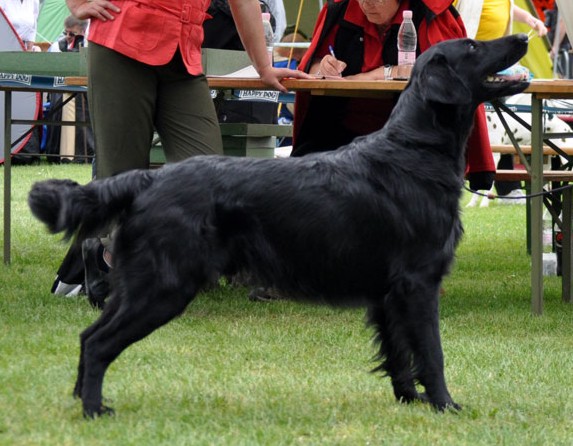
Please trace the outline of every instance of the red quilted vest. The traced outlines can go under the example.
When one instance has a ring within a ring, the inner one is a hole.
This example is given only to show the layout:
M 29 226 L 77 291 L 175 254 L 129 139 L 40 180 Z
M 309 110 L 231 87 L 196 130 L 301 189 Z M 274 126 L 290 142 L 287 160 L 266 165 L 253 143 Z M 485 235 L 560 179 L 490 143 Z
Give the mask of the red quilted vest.
M 114 2 L 122 11 L 112 20 L 104 21 L 92 19 L 89 32 L 90 41 L 114 50 L 126 56 L 144 63 L 155 66 L 167 64 L 172 58 L 178 47 L 188 71 L 192 75 L 202 74 L 201 55 L 201 46 L 203 39 L 203 22 L 208 16 L 206 12 L 209 5 L 209 0 L 119 0 Z

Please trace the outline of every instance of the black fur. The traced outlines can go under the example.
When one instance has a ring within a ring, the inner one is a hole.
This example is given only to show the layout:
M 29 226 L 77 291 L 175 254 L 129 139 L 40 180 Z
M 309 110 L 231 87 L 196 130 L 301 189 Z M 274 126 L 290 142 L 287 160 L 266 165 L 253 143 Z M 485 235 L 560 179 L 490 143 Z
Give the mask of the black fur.
M 100 318 L 82 333 L 79 369 L 75 392 L 83 401 L 84 414 L 89 417 L 112 411 L 102 404 L 102 384 L 107 367 L 126 348 L 180 314 L 203 286 L 216 277 L 246 271 L 261 285 L 272 286 L 292 295 L 333 304 L 365 306 L 378 346 L 379 370 L 390 376 L 396 398 L 404 402 L 427 400 L 437 409 L 458 408 L 446 389 L 438 317 L 440 283 L 449 270 L 462 229 L 458 209 L 464 173 L 464 150 L 477 104 L 483 101 L 523 91 L 526 82 L 486 83 L 486 76 L 514 64 L 526 51 L 528 39 L 522 34 L 486 43 L 465 39 L 449 41 L 434 46 L 419 57 L 410 80 L 385 128 L 333 152 L 288 159 L 270 160 L 209 156 L 195 158 L 154 171 L 135 171 L 82 186 L 66 181 L 53 180 L 35 184 L 28 199 L 33 212 L 54 232 L 79 233 L 79 239 L 99 233 L 112 223 L 119 225 L 114 244 L 113 292 Z M 417 382 L 425 388 L 425 393 L 418 393 Z

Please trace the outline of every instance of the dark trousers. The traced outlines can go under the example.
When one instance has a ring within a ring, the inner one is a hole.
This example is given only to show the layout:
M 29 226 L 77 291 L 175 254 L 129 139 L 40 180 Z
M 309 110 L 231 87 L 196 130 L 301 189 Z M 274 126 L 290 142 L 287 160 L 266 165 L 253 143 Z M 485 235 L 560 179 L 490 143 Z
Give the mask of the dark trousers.
M 168 163 L 175 162 L 194 155 L 211 154 L 222 154 L 222 140 L 214 106 L 205 76 L 188 75 L 178 50 L 171 62 L 162 66 L 152 66 L 142 63 L 99 45 L 90 42 L 88 56 L 88 89 L 92 126 L 94 134 L 96 155 L 96 176 L 101 179 L 126 170 L 148 167 L 150 150 L 154 129 L 159 133 Z

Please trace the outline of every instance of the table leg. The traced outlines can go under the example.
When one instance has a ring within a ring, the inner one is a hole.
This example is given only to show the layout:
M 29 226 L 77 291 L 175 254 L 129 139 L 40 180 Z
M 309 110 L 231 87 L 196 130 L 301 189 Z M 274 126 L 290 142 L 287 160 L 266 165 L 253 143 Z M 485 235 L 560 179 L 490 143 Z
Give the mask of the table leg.
M 542 314 L 543 310 L 543 267 L 542 263 L 543 243 L 543 220 L 542 216 L 543 212 L 543 201 L 541 196 L 532 197 L 530 204 L 531 232 L 531 284 L 532 310 L 533 314 L 538 315 Z M 536 194 L 541 192 L 543 187 L 543 138 L 542 115 L 542 100 L 532 94 L 531 104 L 532 114 L 532 119 L 531 142 L 532 146 L 531 161 L 531 193 Z
M 12 91 L 5 91 L 4 102 L 5 100 L 4 113 L 4 197 L 4 244 L 3 249 L 4 263 L 9 264 L 11 260 L 10 258 L 11 242 L 11 133 Z
M 562 228 L 561 228 L 563 237 L 562 242 L 562 261 L 561 265 L 562 279 L 562 298 L 564 302 L 573 303 L 573 291 L 571 282 L 573 275 L 573 270 L 572 259 L 573 255 L 572 232 L 572 192 L 570 188 L 563 190 L 562 201 Z

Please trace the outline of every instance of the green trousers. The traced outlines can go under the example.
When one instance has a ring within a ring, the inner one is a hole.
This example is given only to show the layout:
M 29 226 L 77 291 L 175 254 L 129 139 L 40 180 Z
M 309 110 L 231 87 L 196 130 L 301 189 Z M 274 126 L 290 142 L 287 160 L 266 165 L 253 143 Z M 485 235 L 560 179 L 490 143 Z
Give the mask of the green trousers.
M 183 65 L 179 50 L 168 64 L 160 66 L 152 66 L 142 63 L 99 45 L 90 43 L 88 53 L 88 96 L 96 153 L 96 178 L 103 178 L 134 168 L 148 168 L 150 151 L 154 130 L 158 131 L 168 162 L 175 162 L 194 155 L 209 154 L 222 154 L 222 140 L 214 106 L 205 76 L 190 76 Z

